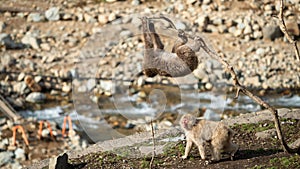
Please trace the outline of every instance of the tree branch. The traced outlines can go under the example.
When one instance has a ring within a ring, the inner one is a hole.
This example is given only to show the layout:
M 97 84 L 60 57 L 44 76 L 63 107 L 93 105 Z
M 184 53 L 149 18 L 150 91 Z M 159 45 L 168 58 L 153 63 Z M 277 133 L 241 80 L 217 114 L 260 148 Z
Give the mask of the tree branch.
M 282 133 L 280 122 L 277 110 L 264 101 L 262 99 L 255 95 L 242 85 L 240 83 L 233 67 L 224 59 L 216 54 L 216 53 L 209 49 L 203 39 L 198 37 L 198 39 L 201 43 L 200 44 L 202 49 L 213 58 L 217 60 L 224 65 L 227 70 L 231 75 L 233 80 L 233 84 L 237 89 L 236 97 L 238 97 L 240 91 L 249 97 L 257 103 L 267 109 L 273 114 L 274 118 L 275 127 L 277 132 L 278 138 L 280 141 L 283 147 L 284 151 L 288 152 L 289 153 L 296 153 L 300 154 L 300 149 L 297 148 L 295 149 L 290 148 L 287 144 Z M 192 38 L 196 38 L 192 36 L 194 35 L 189 35 L 191 39 Z
M 153 163 L 155 156 L 156 149 L 155 142 L 155 136 L 154 131 L 153 122 L 152 119 L 150 123 L 151 127 L 152 137 L 153 146 L 153 150 L 151 159 L 149 167 L 151 169 L 153 168 Z
M 300 61 L 299 51 L 297 45 L 297 43 L 291 36 L 288 32 L 286 26 L 285 22 L 283 18 L 283 14 L 284 4 L 283 0 L 280 0 L 280 10 L 278 16 L 279 22 L 279 26 L 281 30 L 284 34 L 285 36 L 288 40 L 291 45 L 292 43 L 297 60 Z

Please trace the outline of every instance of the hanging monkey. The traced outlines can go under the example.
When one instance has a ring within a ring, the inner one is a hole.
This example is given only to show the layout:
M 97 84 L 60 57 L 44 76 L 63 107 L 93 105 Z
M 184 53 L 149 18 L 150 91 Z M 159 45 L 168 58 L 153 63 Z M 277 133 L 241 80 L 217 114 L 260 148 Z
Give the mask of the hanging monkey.
M 178 30 L 178 38 L 175 43 L 173 47 L 171 52 L 164 51 L 164 46 L 159 36 L 155 31 L 154 25 L 148 17 L 141 18 L 142 22 L 143 35 L 144 39 L 145 47 L 144 59 L 143 66 L 144 74 L 149 77 L 153 77 L 157 75 L 171 77 L 181 77 L 189 74 L 198 67 L 198 59 L 195 50 L 185 44 L 188 42 L 188 38 L 183 30 Z

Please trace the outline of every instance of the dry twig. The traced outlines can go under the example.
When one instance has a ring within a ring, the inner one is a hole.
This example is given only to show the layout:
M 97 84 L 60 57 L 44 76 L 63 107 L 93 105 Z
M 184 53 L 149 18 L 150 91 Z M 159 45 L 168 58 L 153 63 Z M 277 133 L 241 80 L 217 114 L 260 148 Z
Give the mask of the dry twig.
M 156 147 L 155 144 L 155 140 L 154 135 L 155 137 L 154 133 L 153 122 L 152 119 L 150 123 L 151 127 L 152 137 L 153 146 L 153 150 L 151 159 L 149 167 L 152 168 L 153 168 L 153 163 L 155 156 Z
M 280 0 L 280 10 L 278 16 L 279 21 L 279 25 L 281 30 L 284 34 L 288 40 L 291 45 L 292 43 L 294 50 L 295 54 L 298 61 L 300 61 L 299 51 L 297 45 L 297 43 L 291 36 L 288 32 L 286 26 L 285 22 L 283 18 L 283 14 L 284 4 L 283 0 Z

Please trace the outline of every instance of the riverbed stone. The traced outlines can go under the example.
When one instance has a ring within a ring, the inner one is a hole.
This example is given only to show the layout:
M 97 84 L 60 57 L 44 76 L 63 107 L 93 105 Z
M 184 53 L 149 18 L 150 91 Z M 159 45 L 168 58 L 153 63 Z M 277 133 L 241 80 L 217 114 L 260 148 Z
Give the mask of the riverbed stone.
M 0 46 L 2 46 L 2 45 L 6 47 L 8 49 L 16 49 L 21 48 L 24 46 L 21 44 L 19 44 L 15 42 L 12 38 L 10 34 L 5 33 L 1 33 L 0 36 Z
M 44 102 L 46 98 L 46 95 L 42 93 L 38 92 L 33 92 L 31 93 L 27 96 L 25 100 L 28 102 L 35 103 L 37 103 Z
M 2 166 L 12 161 L 12 158 L 14 154 L 13 153 L 9 151 L 4 151 L 6 152 L 0 152 L 0 166 Z
M 41 13 L 33 12 L 34 13 L 30 13 L 27 17 L 27 21 L 30 22 L 41 22 L 45 20 L 44 14 L 43 16 Z
M 47 20 L 52 21 L 56 21 L 60 19 L 60 15 L 59 12 L 60 8 L 58 7 L 53 7 L 49 8 L 45 13 L 45 18 L 46 16 Z
M 16 159 L 19 160 L 23 161 L 26 160 L 25 151 L 25 150 L 21 148 L 17 148 L 14 152 L 15 156 Z
M 267 40 L 276 40 L 274 39 L 279 38 L 283 36 L 283 34 L 280 29 L 279 26 L 275 25 L 271 25 L 269 26 L 263 27 L 262 31 L 263 33 L 263 38 Z
M 0 22 L 0 32 L 2 32 L 6 26 L 5 22 L 1 21 Z
M 32 34 L 31 33 L 27 33 L 21 40 L 22 43 L 30 46 L 34 49 L 39 49 L 40 47 L 40 45 L 39 47 L 40 43 L 38 39 Z

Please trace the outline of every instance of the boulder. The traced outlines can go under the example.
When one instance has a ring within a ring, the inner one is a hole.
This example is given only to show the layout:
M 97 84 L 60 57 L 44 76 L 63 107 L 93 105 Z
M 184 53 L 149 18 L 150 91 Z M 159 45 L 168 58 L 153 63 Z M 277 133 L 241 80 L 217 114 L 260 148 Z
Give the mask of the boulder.
M 38 92 L 33 92 L 31 93 L 27 96 L 25 100 L 28 102 L 35 103 L 39 103 L 45 101 L 46 97 L 46 95 L 42 93 Z
M 45 13 L 45 16 L 47 20 L 52 21 L 56 21 L 60 19 L 60 15 L 59 12 L 60 8 L 58 7 L 53 7 L 49 8 Z

